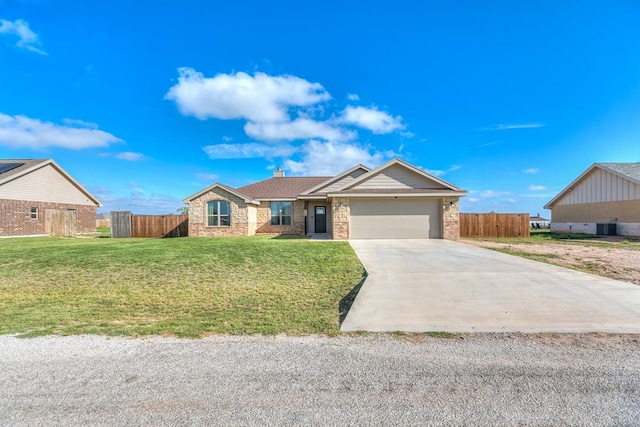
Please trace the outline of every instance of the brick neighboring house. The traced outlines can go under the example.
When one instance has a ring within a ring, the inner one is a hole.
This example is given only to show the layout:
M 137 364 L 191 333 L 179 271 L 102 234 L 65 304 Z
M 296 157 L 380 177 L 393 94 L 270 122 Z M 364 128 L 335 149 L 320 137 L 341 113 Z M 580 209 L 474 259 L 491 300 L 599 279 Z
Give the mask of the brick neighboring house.
M 20 236 L 58 234 L 58 228 L 61 222 L 70 234 L 96 232 L 96 208 L 102 206 L 100 202 L 51 159 L 1 159 L 0 164 L 0 236 Z
M 335 239 L 388 238 L 442 238 L 456 241 L 460 238 L 459 217 L 459 198 L 468 192 L 399 159 L 394 159 L 373 170 L 361 164 L 333 177 L 285 177 L 283 171 L 277 170 L 272 178 L 236 189 L 217 182 L 182 200 L 189 205 L 189 236 L 242 236 L 260 234 L 272 234 L 323 235 Z

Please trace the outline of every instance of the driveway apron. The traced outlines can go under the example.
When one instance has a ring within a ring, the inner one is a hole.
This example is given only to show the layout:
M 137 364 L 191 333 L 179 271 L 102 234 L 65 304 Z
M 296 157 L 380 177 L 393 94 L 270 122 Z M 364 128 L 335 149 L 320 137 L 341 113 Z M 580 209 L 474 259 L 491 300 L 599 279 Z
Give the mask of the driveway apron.
M 640 286 L 572 270 L 447 240 L 351 240 L 351 244 L 367 271 L 368 276 L 341 327 L 341 331 L 394 331 L 417 332 L 437 331 L 456 332 L 591 332 L 640 333 Z

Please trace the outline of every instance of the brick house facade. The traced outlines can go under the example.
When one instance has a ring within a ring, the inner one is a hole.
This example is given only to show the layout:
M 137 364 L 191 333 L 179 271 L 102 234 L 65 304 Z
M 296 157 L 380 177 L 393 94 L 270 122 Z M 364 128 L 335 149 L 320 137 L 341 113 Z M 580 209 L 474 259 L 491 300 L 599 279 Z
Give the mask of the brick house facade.
M 0 170 L 0 189 L 0 236 L 22 236 L 51 234 L 53 228 L 46 222 L 51 212 L 63 211 L 68 213 L 73 222 L 70 228 L 76 233 L 90 233 L 96 231 L 96 208 L 101 205 L 94 197 L 72 179 L 69 175 L 50 159 L 12 159 L 10 160 L 0 160 L 0 165 L 8 165 Z
M 305 235 L 322 234 L 336 240 L 360 238 L 441 238 L 458 241 L 460 235 L 459 214 L 459 197 L 466 195 L 465 191 L 401 160 L 395 159 L 375 169 L 358 165 L 334 177 L 285 177 L 283 171 L 277 170 L 272 178 L 239 188 L 233 188 L 217 183 L 183 199 L 189 206 L 189 236 L 230 236 L 262 234 L 286 234 Z M 216 200 L 224 202 L 224 206 L 219 204 Z M 213 200 L 214 206 L 207 207 Z

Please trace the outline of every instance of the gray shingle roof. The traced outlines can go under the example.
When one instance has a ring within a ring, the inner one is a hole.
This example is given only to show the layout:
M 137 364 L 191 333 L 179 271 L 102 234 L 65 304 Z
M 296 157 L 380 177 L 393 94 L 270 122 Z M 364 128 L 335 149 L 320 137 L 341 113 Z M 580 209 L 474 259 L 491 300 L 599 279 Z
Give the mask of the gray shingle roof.
M 238 192 L 247 196 L 253 199 L 267 199 L 290 198 L 295 198 L 302 193 L 312 188 L 329 179 L 331 177 L 273 177 L 268 179 L 242 187 L 236 188 Z
M 19 174 L 23 171 L 32 167 L 37 164 L 42 163 L 49 159 L 0 159 L 0 163 L 24 163 L 20 166 L 0 174 L 0 180 L 5 180 L 11 176 Z
M 636 162 L 634 163 L 598 163 L 598 164 L 619 174 L 624 175 L 640 183 L 640 162 Z

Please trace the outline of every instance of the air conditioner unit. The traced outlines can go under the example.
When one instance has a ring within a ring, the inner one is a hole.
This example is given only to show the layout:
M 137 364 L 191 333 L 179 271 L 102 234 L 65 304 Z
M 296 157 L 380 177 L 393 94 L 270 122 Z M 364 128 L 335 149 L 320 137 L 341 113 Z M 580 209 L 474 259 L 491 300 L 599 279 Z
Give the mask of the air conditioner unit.
M 617 223 L 600 223 L 596 224 L 596 229 L 597 235 L 617 235 Z

